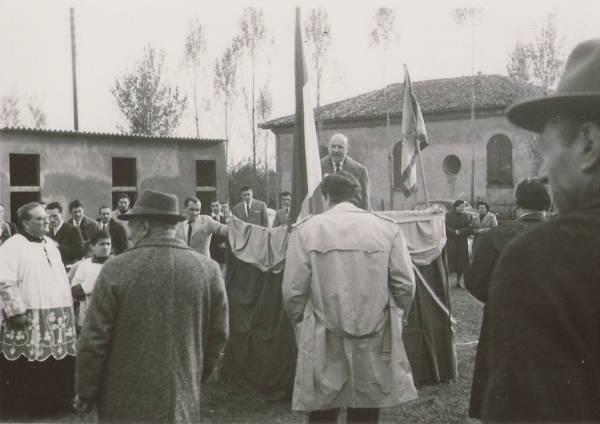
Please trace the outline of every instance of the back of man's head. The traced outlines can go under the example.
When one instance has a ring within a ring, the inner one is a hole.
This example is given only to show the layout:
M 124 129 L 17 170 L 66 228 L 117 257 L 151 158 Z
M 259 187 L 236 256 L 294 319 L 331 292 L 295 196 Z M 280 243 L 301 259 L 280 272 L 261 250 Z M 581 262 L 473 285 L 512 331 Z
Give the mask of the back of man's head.
M 548 211 L 551 205 L 551 198 L 545 180 L 538 178 L 526 178 L 518 184 L 515 193 L 516 204 L 519 208 L 536 211 Z
M 356 204 L 357 202 L 360 191 L 360 184 L 356 178 L 351 174 L 345 171 L 340 171 L 340 172 L 328 175 L 322 180 L 321 187 L 321 191 L 324 196 L 328 196 L 331 204 L 336 204 L 347 201 Z

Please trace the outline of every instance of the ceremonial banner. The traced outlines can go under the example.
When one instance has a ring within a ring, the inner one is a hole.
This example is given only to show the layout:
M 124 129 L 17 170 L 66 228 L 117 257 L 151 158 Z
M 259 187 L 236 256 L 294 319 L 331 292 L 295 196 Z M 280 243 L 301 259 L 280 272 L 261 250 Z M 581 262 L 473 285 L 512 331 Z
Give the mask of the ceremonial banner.
M 413 92 L 409 73 L 405 64 L 404 67 L 405 71 L 404 92 L 404 97 L 402 113 L 402 141 L 401 164 L 401 177 L 400 186 L 406 198 L 417 192 L 417 173 L 416 169 L 417 153 L 417 141 L 421 150 L 425 148 L 428 144 L 424 120 L 418 103 Z
M 314 113 L 312 104 L 310 100 L 308 78 L 306 70 L 303 35 L 299 8 L 296 9 L 295 48 L 295 95 L 296 103 L 293 148 L 292 199 L 289 223 L 293 224 L 299 218 L 318 213 L 323 212 L 322 196 L 316 191 L 322 179 L 317 134 L 314 119 Z

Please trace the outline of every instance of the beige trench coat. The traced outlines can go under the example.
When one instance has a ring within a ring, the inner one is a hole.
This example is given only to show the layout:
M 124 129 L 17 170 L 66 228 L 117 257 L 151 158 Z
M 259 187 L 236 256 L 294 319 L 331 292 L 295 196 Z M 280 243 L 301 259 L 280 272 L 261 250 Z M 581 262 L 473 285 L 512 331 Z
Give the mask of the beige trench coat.
M 289 239 L 283 285 L 284 307 L 297 328 L 298 358 L 292 408 L 299 411 L 317 410 L 341 407 L 391 407 L 416 398 L 417 394 L 402 339 L 402 317 L 408 313 L 414 295 L 415 281 L 411 262 L 403 234 L 394 221 L 357 208 L 349 203 L 341 203 L 324 213 L 313 217 L 299 224 Z

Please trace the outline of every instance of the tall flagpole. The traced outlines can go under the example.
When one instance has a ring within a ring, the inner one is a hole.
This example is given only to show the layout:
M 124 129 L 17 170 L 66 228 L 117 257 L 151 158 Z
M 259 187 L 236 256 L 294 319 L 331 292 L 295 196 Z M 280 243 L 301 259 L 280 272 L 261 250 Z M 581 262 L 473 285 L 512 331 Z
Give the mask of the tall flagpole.
M 418 137 L 415 141 L 416 145 L 418 162 L 423 184 L 423 188 L 426 206 L 428 208 L 430 207 L 428 189 L 427 184 L 422 158 L 420 144 L 420 140 L 419 142 Z

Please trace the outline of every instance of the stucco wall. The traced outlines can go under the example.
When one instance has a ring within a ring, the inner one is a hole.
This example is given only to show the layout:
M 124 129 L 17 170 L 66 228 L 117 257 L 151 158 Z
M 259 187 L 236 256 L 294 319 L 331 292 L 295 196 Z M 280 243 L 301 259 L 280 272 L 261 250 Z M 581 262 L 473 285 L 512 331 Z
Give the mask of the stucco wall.
M 77 198 L 82 201 L 88 215 L 96 218 L 99 206 L 106 204 L 110 206 L 112 187 L 112 157 L 131 157 L 137 159 L 137 185 L 138 193 L 147 188 L 151 188 L 176 194 L 181 200 L 196 193 L 196 160 L 215 160 L 217 171 L 217 194 L 221 199 L 226 197 L 226 174 L 223 143 L 207 143 L 199 141 L 174 141 L 138 140 L 79 135 L 73 136 L 21 133 L 0 133 L 0 202 L 6 206 L 7 219 L 10 209 L 9 153 L 40 154 L 40 178 L 41 198 L 45 201 L 60 201 L 66 210 L 69 201 Z
M 426 121 L 426 125 L 430 144 L 423 152 L 423 162 L 430 198 L 461 198 L 469 201 L 471 188 L 472 126 L 469 119 L 459 119 L 440 121 Z M 373 209 L 390 209 L 390 172 L 389 153 L 391 146 L 387 146 L 387 130 L 384 122 L 372 123 L 363 122 L 324 129 L 319 132 L 319 143 L 325 146 L 333 133 L 342 132 L 349 137 L 349 155 L 367 166 L 370 178 L 371 202 Z M 474 128 L 475 140 L 475 196 L 494 204 L 513 203 L 513 188 L 487 187 L 487 160 L 486 149 L 488 141 L 493 135 L 501 133 L 508 136 L 513 146 L 513 181 L 515 186 L 521 180 L 534 172 L 527 140 L 532 134 L 513 127 L 502 115 L 476 119 Z M 277 131 L 278 155 L 277 162 L 281 190 L 289 190 L 291 186 L 293 132 L 287 129 L 282 131 Z M 400 191 L 394 191 L 394 209 L 408 209 L 416 202 L 424 199 L 421 182 L 419 178 L 419 192 L 407 199 Z M 446 156 L 452 154 L 457 155 L 461 162 L 461 169 L 457 175 L 447 175 L 443 168 L 443 161 Z M 394 122 L 391 126 L 392 140 L 399 140 L 401 136 L 401 125 Z

